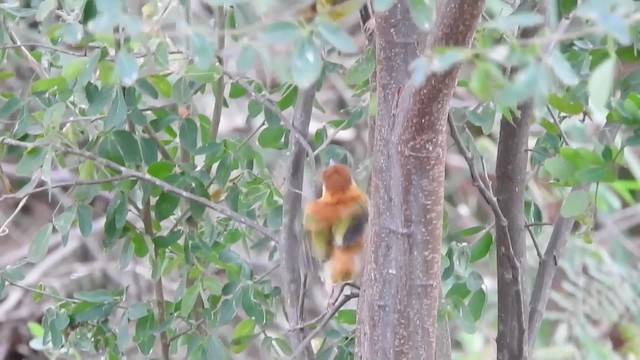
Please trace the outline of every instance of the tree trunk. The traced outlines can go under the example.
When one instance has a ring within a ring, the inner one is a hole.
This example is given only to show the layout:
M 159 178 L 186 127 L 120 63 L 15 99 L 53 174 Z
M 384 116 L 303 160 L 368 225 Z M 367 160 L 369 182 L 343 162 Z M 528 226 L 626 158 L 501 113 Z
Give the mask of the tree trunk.
M 409 83 L 408 65 L 415 59 L 425 43 L 425 36 L 413 24 L 406 1 L 400 0 L 386 12 L 376 15 L 376 47 L 378 110 L 376 118 L 373 158 L 369 240 L 366 251 L 366 266 L 359 306 L 359 318 L 357 342 L 357 357 L 361 359 L 436 359 L 437 313 L 441 290 L 440 255 L 442 237 L 443 193 L 446 147 L 446 118 L 459 67 L 454 67 L 445 72 L 429 76 L 422 86 L 415 87 Z M 485 1 L 450 0 L 438 8 L 436 20 L 426 45 L 429 50 L 441 46 L 469 47 Z

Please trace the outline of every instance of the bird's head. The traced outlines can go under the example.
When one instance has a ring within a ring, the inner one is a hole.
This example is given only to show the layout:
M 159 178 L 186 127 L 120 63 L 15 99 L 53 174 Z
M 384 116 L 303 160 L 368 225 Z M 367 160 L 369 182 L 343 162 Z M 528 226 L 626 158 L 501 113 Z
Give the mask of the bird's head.
M 328 167 L 322 172 L 323 188 L 323 193 L 339 193 L 348 191 L 353 182 L 350 169 L 346 165 L 342 164 L 336 163 L 331 160 Z

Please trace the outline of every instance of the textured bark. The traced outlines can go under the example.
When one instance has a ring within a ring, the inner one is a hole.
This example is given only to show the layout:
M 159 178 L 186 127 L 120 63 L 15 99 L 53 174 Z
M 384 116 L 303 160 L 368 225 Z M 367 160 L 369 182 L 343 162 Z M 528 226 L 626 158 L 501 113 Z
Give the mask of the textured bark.
M 408 64 L 416 58 L 423 47 L 425 35 L 418 32 L 411 19 L 405 0 L 398 2 L 387 11 L 376 15 L 376 48 L 378 111 L 376 117 L 370 212 L 370 234 L 366 252 L 366 265 L 359 305 L 357 348 L 357 357 L 361 359 L 436 359 L 437 311 L 441 291 L 440 274 L 440 257 L 442 222 L 444 170 L 446 150 L 446 118 L 459 67 L 454 67 L 443 73 L 430 76 L 422 86 L 416 88 L 408 83 Z M 484 1 L 451 0 L 442 4 L 426 48 L 440 46 L 469 46 L 484 5 Z
M 298 217 L 301 207 L 301 195 L 304 172 L 305 150 L 302 144 L 292 136 L 291 143 L 291 153 L 287 171 L 287 179 L 284 187 L 286 190 L 283 196 L 283 213 L 282 236 L 280 240 L 281 258 L 283 262 L 282 273 L 284 284 L 285 308 L 290 328 L 297 328 L 301 322 L 300 308 L 302 281 L 300 261 L 301 257 L 300 242 L 297 231 Z M 303 137 L 307 137 L 315 91 L 314 86 L 299 92 L 292 123 L 294 127 L 298 130 Z M 293 349 L 299 348 L 304 339 L 304 329 L 289 332 L 289 339 Z M 306 346 L 298 359 L 314 359 L 313 351 L 310 346 Z
M 496 227 L 498 298 L 497 360 L 523 359 L 528 358 L 527 323 L 525 312 L 527 307 L 526 264 L 525 220 L 524 207 L 528 157 L 527 152 L 530 124 L 533 117 L 533 101 L 529 99 L 518 106 L 519 116 L 515 116 L 512 123 L 503 117 L 501 121 L 496 167 L 496 197 L 501 211 L 507 221 L 507 231 L 502 227 Z M 545 16 L 548 8 L 548 0 L 523 2 L 523 7 L 534 7 L 533 10 Z M 530 38 L 536 35 L 542 27 L 533 27 L 522 30 L 520 38 Z M 513 261 L 520 267 L 519 279 L 514 278 Z M 509 245 L 514 252 L 509 251 Z M 509 259 L 512 255 L 516 259 Z

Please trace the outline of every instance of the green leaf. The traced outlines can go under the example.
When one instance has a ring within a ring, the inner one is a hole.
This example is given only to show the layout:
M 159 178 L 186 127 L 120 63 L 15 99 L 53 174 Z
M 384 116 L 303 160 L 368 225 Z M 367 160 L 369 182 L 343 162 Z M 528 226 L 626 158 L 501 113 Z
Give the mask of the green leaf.
M 609 100 L 610 95 L 613 89 L 613 84 L 615 65 L 615 58 L 610 57 L 598 66 L 593 72 L 588 82 L 589 102 L 589 106 L 598 113 L 602 112 L 606 113 L 606 105 Z
M 192 310 L 198 298 L 200 290 L 200 283 L 196 283 L 189 287 L 182 298 L 180 308 L 180 314 L 185 317 L 188 317 Z
M 156 221 L 160 222 L 168 218 L 174 214 L 177 207 L 179 203 L 179 199 L 177 196 L 167 192 L 163 192 L 158 198 L 154 206 Z
M 357 320 L 357 314 L 355 310 L 351 309 L 346 309 L 344 310 L 340 310 L 336 315 L 335 319 L 340 323 L 350 325 L 355 325 Z
M 260 32 L 258 36 L 266 42 L 271 43 L 284 43 L 295 40 L 303 35 L 302 29 L 297 25 L 291 22 L 285 21 L 281 21 L 272 23 L 267 26 Z
M 239 72 L 245 73 L 253 69 L 257 61 L 259 54 L 255 47 L 254 47 L 249 44 L 245 44 L 242 48 L 237 58 L 237 68 Z
M 182 236 L 182 231 L 178 230 L 174 230 L 165 235 L 159 235 L 152 238 L 153 243 L 156 248 L 167 248 L 176 243 Z
M 199 32 L 193 32 L 191 38 L 191 49 L 193 53 L 194 57 L 195 63 L 198 68 L 203 70 L 208 68 L 210 64 L 212 58 L 214 58 L 214 52 L 212 47 L 207 37 L 203 34 Z
M 55 88 L 63 88 L 67 86 L 67 81 L 64 77 L 61 76 L 57 77 L 53 77 L 41 79 L 36 81 L 31 84 L 31 91 L 35 93 L 40 92 L 45 92 Z
M 471 271 L 468 276 L 466 280 L 466 285 L 469 290 L 473 292 L 481 288 L 484 283 L 484 281 L 482 277 L 479 273 L 475 271 Z
M 387 10 L 393 5 L 395 1 L 393 0 L 372 0 L 372 5 L 374 12 L 383 12 Z
M 173 86 L 169 80 L 165 76 L 157 75 L 151 75 L 146 78 L 147 81 L 152 84 L 153 87 L 163 96 L 169 98 L 172 96 Z
M 104 125 L 106 130 L 114 129 L 118 129 L 123 127 L 125 123 L 127 115 L 127 109 L 126 104 L 122 90 L 119 86 L 115 91 L 115 95 L 112 101 L 111 106 L 104 121 Z
M 267 127 L 261 131 L 258 137 L 258 143 L 261 147 L 266 148 L 271 148 L 278 149 L 282 147 L 282 140 L 285 134 L 286 130 L 283 126 L 277 125 L 272 125 Z
M 21 106 L 21 102 L 19 98 L 15 97 L 12 97 L 4 103 L 0 109 L 0 119 L 5 119 L 9 117 L 11 115 Z
M 485 228 L 484 226 L 474 226 L 468 228 L 457 231 L 450 236 L 457 237 L 465 237 L 469 236 L 474 235 L 486 229 Z
M 190 153 L 194 154 L 197 148 L 198 132 L 198 127 L 196 123 L 193 119 L 189 118 L 185 118 L 182 122 L 180 129 L 179 135 L 180 141 L 180 145 Z
M 48 250 L 48 247 L 53 228 L 53 226 L 50 222 L 40 227 L 40 228 L 36 233 L 29 246 L 28 251 L 27 258 L 29 262 L 34 263 L 40 262 L 45 256 Z
M 606 165 L 595 165 L 597 166 L 592 166 L 578 170 L 575 175 L 578 180 L 584 183 L 611 182 L 617 181 L 617 174 L 614 168 L 610 166 Z
M 346 74 L 345 81 L 347 85 L 356 85 L 368 80 L 369 80 L 375 68 L 375 54 L 373 48 L 369 47 L 362 56 L 359 57 L 351 67 L 347 70 Z
M 312 37 L 306 37 L 295 42 L 293 53 L 293 57 L 291 61 L 291 68 L 293 79 L 296 84 L 300 88 L 307 88 L 315 83 L 319 79 L 322 69 L 323 64 L 320 50 L 314 42 Z
M 564 202 L 560 210 L 561 215 L 566 218 L 579 216 L 585 213 L 589 205 L 590 201 L 589 193 L 583 190 L 579 190 L 575 191 L 572 191 Z
M 464 300 L 471 292 L 467 287 L 466 283 L 464 282 L 457 282 L 452 285 L 452 286 L 449 290 L 448 292 L 447 290 L 446 298 L 451 299 L 458 298 L 456 299 Z
M 539 64 L 533 62 L 526 67 L 518 72 L 515 76 L 512 83 L 508 84 L 503 90 L 499 92 L 498 97 L 504 105 L 514 107 L 529 98 L 537 87 L 537 84 L 540 77 L 540 68 Z
M 566 94 L 562 97 L 555 94 L 549 94 L 548 99 L 549 105 L 558 110 L 566 114 L 573 115 L 580 114 L 584 109 L 583 105 L 579 102 L 571 102 Z
M 68 234 L 70 230 L 73 221 L 75 217 L 76 210 L 73 206 L 61 214 L 54 216 L 53 223 L 54 227 L 55 227 L 59 234 L 64 235 Z
M 110 291 L 102 289 L 97 290 L 89 291 L 81 291 L 74 293 L 74 298 L 92 303 L 105 303 L 113 301 L 116 297 Z
M 113 136 L 118 144 L 121 152 L 126 162 L 132 164 L 142 164 L 142 159 L 141 152 L 139 143 L 131 132 L 124 130 L 116 130 L 113 132 Z
M 166 178 L 173 173 L 175 166 L 174 162 L 164 161 L 159 161 L 152 164 L 148 167 L 147 172 L 150 175 L 161 180 Z
M 61 75 L 68 80 L 77 78 L 84 71 L 86 66 L 88 62 L 88 58 L 84 58 L 76 58 L 64 64 L 62 70 Z
M 318 31 L 326 41 L 338 50 L 345 53 L 353 53 L 357 52 L 358 48 L 354 40 L 334 22 L 322 17 L 317 17 L 315 21 Z
M 483 25 L 488 28 L 494 28 L 506 32 L 519 28 L 523 28 L 536 26 L 542 24 L 545 18 L 539 14 L 531 12 L 522 12 L 518 13 L 505 16 L 498 16 L 490 21 Z
M 120 82 L 124 86 L 131 86 L 135 83 L 138 78 L 139 74 L 139 65 L 136 58 L 133 55 L 126 51 L 120 51 L 116 58 L 115 70 Z
M 232 352 L 237 354 L 243 351 L 247 348 L 254 336 L 255 321 L 250 319 L 246 319 L 237 324 L 232 334 L 231 347 Z
M 559 79 L 566 85 L 570 86 L 574 86 L 578 84 L 580 80 L 579 78 L 569 63 L 565 58 L 560 51 L 556 49 L 549 58 L 549 62 L 554 72 Z
M 32 176 L 36 170 L 42 167 L 47 153 L 43 148 L 39 147 L 35 147 L 25 151 L 17 165 L 16 169 L 16 173 L 21 176 Z
M 417 26 L 425 30 L 428 30 L 433 22 L 434 16 L 434 10 L 431 2 L 426 0 L 409 0 L 408 4 L 412 19 Z
M 491 232 L 487 231 L 482 237 L 474 242 L 470 247 L 470 256 L 469 260 L 471 264 L 472 263 L 480 260 L 484 258 L 489 252 L 493 244 L 493 237 Z
M 577 169 L 572 163 L 560 157 L 553 157 L 555 158 L 550 158 L 544 161 L 544 167 L 553 177 L 557 178 L 560 182 L 568 181 L 573 178 Z
M 486 292 L 481 288 L 476 290 L 468 301 L 467 305 L 471 314 L 476 322 L 480 320 L 484 307 L 486 304 Z

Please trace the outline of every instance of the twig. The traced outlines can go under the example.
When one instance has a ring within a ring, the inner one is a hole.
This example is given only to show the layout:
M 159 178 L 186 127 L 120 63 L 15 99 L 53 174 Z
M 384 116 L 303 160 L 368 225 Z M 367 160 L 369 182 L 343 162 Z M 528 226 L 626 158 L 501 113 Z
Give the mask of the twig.
M 542 253 L 536 239 L 534 234 L 532 230 L 532 225 L 528 224 L 525 223 L 525 227 L 529 234 L 531 238 L 535 248 L 539 261 L 542 261 Z
M 235 221 L 252 229 L 272 240 L 276 240 L 276 236 L 274 232 L 255 221 L 241 215 L 229 209 L 215 203 L 205 198 L 200 197 L 144 173 L 124 167 L 114 162 L 100 157 L 92 153 L 82 150 L 78 150 L 70 148 L 64 145 L 60 145 L 60 151 L 87 159 L 92 160 L 98 164 L 121 172 L 122 176 L 132 177 L 159 187 L 165 191 L 193 201 L 215 211 L 220 214 L 228 217 Z M 4 143 L 7 144 L 24 148 L 30 148 L 36 146 L 47 146 L 52 144 L 23 142 L 5 137 L 0 137 L 0 144 Z
M 568 139 L 566 135 L 562 129 L 560 125 L 560 123 L 549 105 L 547 105 L 546 108 L 552 119 L 555 125 L 557 126 L 563 140 L 566 145 L 570 146 L 569 140 Z
M 211 141 L 215 141 L 218 135 L 224 101 L 224 89 L 225 87 L 224 76 L 219 76 L 213 85 L 213 95 L 215 101 L 211 120 L 209 137 Z M 214 9 L 217 35 L 217 54 L 222 54 L 225 46 L 225 23 L 226 15 L 224 6 L 218 6 Z M 223 57 L 219 55 L 218 58 L 219 66 L 224 69 L 224 61 Z M 207 173 L 211 171 L 212 164 L 207 167 L 206 171 Z
M 296 138 L 308 155 L 308 159 L 314 172 L 316 168 L 314 153 L 307 140 L 307 137 L 302 135 L 299 130 L 293 124 L 273 102 L 265 96 L 259 93 L 245 81 L 239 77 L 233 75 L 225 70 L 224 74 L 232 80 L 236 82 L 250 94 L 253 99 L 259 102 L 269 110 L 275 114 L 294 136 Z M 298 97 L 302 96 L 299 92 Z
M 473 156 L 463 144 L 451 114 L 449 112 L 448 117 L 448 123 L 452 137 L 459 151 L 467 163 L 473 183 L 481 195 L 491 208 L 496 219 L 496 228 L 499 228 L 506 235 L 507 253 L 508 262 L 512 272 L 512 276 L 514 283 L 519 326 L 524 326 L 525 322 L 525 313 L 523 287 L 521 281 L 521 273 L 520 264 L 515 255 L 508 229 L 508 222 L 500 208 L 497 200 L 490 190 L 485 186 L 479 173 L 474 163 Z
M 170 344 L 174 341 L 178 339 L 182 336 L 192 331 L 199 326 L 204 323 L 205 319 L 201 318 L 194 324 L 186 329 L 183 330 L 170 337 L 168 340 L 169 345 Z
M 18 205 L 4 223 L 0 227 L 0 236 L 2 236 L 6 235 L 9 231 L 7 227 L 8 225 L 21 209 L 25 204 L 28 198 L 29 198 L 29 194 L 20 201 Z
M 303 341 L 296 349 L 293 353 L 289 358 L 289 360 L 294 360 L 311 341 L 322 331 L 337 312 L 352 299 L 359 297 L 359 293 L 345 294 L 342 299 L 330 310 L 332 311 L 327 312 L 322 320 L 318 325 Z
M 61 187 L 65 187 L 69 186 L 73 187 L 89 185 L 95 185 L 99 184 L 116 182 L 122 180 L 129 179 L 130 176 L 121 175 L 103 179 L 87 180 L 81 180 L 65 182 L 55 184 L 51 184 L 46 186 L 35 188 L 24 194 L 5 194 L 0 197 L 0 202 L 1 202 L 7 199 L 16 198 L 23 198 L 30 195 L 43 191 Z

